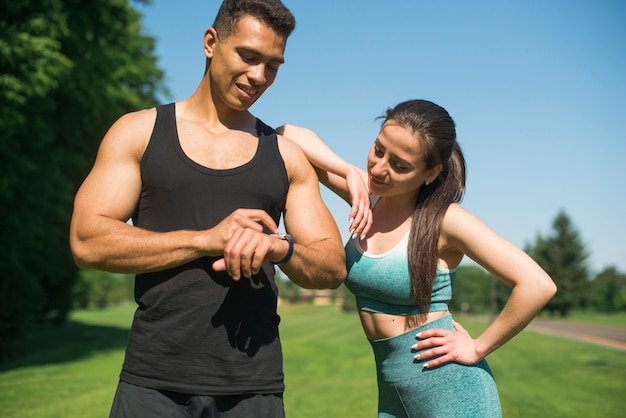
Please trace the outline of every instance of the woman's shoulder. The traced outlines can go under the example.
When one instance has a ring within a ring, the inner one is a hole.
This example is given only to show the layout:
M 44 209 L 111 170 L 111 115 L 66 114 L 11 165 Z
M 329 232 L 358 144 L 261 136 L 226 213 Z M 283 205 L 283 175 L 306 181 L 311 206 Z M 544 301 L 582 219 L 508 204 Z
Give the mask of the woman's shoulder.
M 443 226 L 452 221 L 456 221 L 460 219 L 470 212 L 466 211 L 460 204 L 456 203 L 451 203 L 447 208 L 443 220 Z
M 442 223 L 440 237 L 441 242 L 447 247 L 457 248 L 464 252 L 469 247 L 476 245 L 481 245 L 478 241 L 484 241 L 485 238 L 494 235 L 493 231 L 480 219 L 474 215 L 457 203 L 453 203 L 448 208 L 444 216 Z
M 473 229 L 476 222 L 480 222 L 477 218 L 464 208 L 457 203 L 451 203 L 446 210 L 441 224 L 440 237 L 444 242 L 449 243 L 454 242 L 456 238 L 463 236 L 467 231 Z

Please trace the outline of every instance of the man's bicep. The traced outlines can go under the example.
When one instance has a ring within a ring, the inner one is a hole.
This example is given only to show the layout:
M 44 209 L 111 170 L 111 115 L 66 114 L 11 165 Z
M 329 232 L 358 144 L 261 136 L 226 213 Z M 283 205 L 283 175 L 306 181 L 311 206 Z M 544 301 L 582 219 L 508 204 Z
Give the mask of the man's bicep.
M 320 188 L 315 172 L 306 159 L 296 164 L 291 164 L 295 171 L 291 176 L 291 181 L 287 199 L 285 217 L 285 225 L 287 229 L 297 242 L 304 244 L 330 238 L 341 242 L 341 238 L 335 222 L 331 214 L 321 198 Z
M 289 157 L 286 152 L 282 154 L 289 172 L 290 186 L 287 198 L 285 218 L 285 226 L 294 239 L 296 250 L 293 263 L 287 263 L 285 273 L 297 284 L 306 288 L 335 288 L 339 286 L 345 277 L 345 256 L 339 231 L 328 209 L 322 200 L 317 175 L 300 149 L 296 147 L 296 152 Z
M 126 123 L 118 121 L 109 131 L 101 143 L 93 168 L 81 186 L 77 194 L 75 204 L 75 210 L 80 214 L 88 216 L 98 215 L 120 220 L 125 222 L 132 215 L 138 200 L 141 188 L 141 180 L 139 168 L 139 162 L 142 152 L 139 148 L 143 146 L 144 138 L 134 136 L 141 132 L 127 122 Z
M 138 200 L 141 185 L 138 168 L 131 166 L 128 162 L 110 160 L 105 162 L 97 162 L 76 195 L 75 206 L 75 211 L 85 216 L 102 216 L 126 222 L 131 217 Z

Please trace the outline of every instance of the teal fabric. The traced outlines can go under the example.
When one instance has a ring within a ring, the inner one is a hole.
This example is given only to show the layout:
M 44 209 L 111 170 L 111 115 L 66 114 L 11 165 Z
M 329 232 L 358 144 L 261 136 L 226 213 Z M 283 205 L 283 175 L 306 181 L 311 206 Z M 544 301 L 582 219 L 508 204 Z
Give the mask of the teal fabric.
M 390 338 L 370 341 L 376 361 L 379 395 L 378 418 L 414 418 L 418 417 L 437 418 L 469 417 L 493 418 L 502 417 L 499 397 L 493 376 L 487 363 L 484 359 L 475 365 L 467 366 L 456 363 L 450 363 L 431 369 L 423 369 L 423 361 L 418 361 L 413 358 L 419 352 L 411 349 L 416 340 L 416 333 L 427 329 L 438 328 L 454 330 L 451 314 L 398 336 Z
M 363 251 L 358 242 L 358 238 L 350 239 L 345 247 L 348 273 L 345 285 L 356 297 L 358 309 L 373 312 L 401 315 L 418 314 L 421 310 L 411 295 L 411 286 L 407 252 L 408 234 L 391 250 L 384 254 L 371 254 Z M 447 302 L 451 299 L 455 276 L 455 270 L 450 270 L 438 267 L 434 281 L 429 312 L 442 311 L 448 310 Z

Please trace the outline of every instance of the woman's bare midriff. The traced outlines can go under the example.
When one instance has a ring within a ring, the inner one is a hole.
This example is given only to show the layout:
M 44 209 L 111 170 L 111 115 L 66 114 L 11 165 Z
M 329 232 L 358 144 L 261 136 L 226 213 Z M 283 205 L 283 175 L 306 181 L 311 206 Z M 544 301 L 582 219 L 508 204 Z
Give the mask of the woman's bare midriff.
M 393 337 L 400 335 L 427 323 L 443 317 L 450 312 L 446 310 L 447 311 L 429 312 L 424 323 L 420 323 L 418 315 L 394 315 L 381 313 L 377 313 L 365 311 L 358 311 L 366 337 L 370 340 L 374 340 Z

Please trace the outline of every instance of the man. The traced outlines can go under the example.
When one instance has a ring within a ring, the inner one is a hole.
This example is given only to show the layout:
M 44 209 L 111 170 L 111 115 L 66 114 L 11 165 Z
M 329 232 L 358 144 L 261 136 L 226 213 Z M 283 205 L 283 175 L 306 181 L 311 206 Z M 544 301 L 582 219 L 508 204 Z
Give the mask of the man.
M 224 417 L 284 417 L 282 357 L 278 334 L 277 293 L 272 262 L 277 264 L 295 283 L 308 288 L 337 288 L 345 277 L 345 257 L 338 229 L 321 199 L 316 175 L 301 150 L 250 114 L 248 109 L 273 82 L 284 59 L 286 40 L 295 26 L 295 19 L 279 0 L 224 0 L 212 27 L 204 33 L 204 51 L 207 58 L 206 71 L 196 91 L 187 100 L 125 115 L 115 122 L 103 139 L 93 168 L 77 193 L 70 231 L 71 246 L 78 266 L 112 271 L 136 273 L 135 296 L 138 305 L 129 337 L 126 355 L 111 413 L 115 417 L 201 416 Z M 281 212 L 290 236 L 276 235 Z

